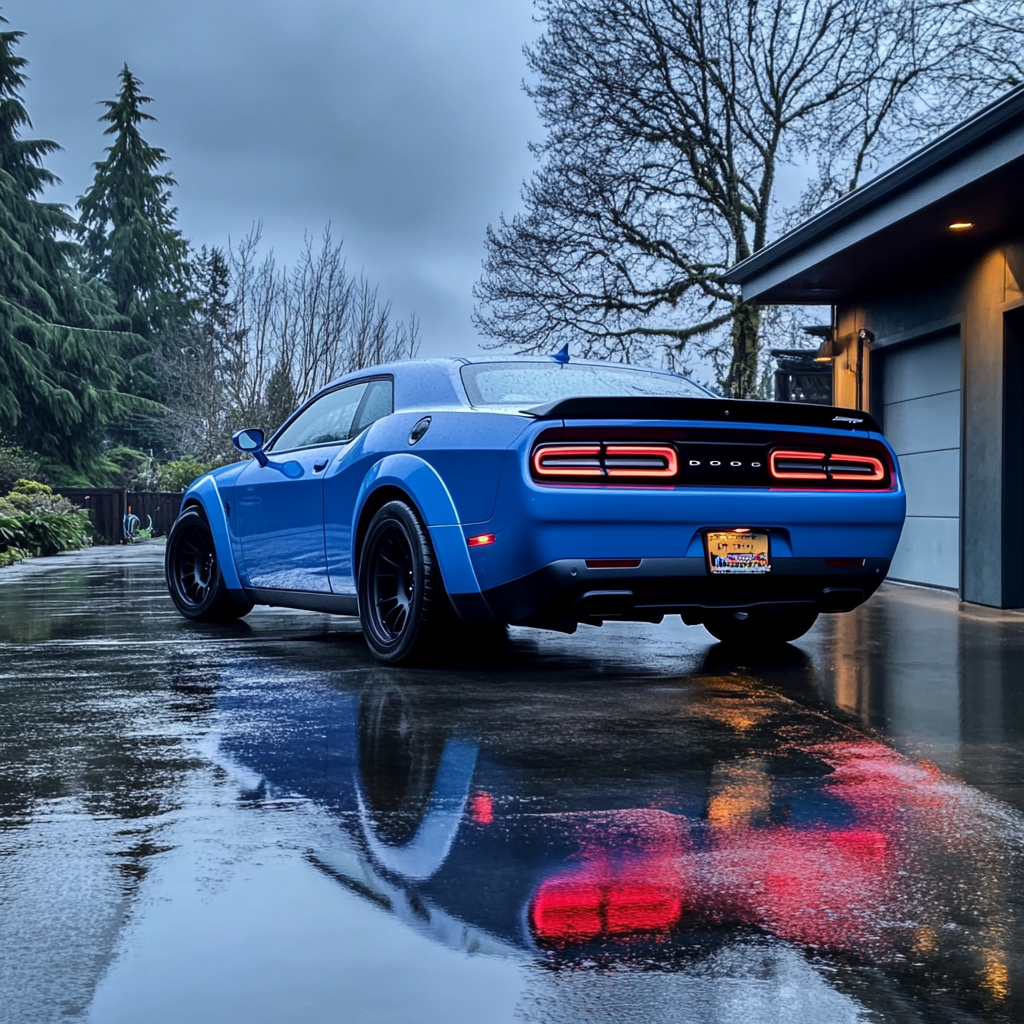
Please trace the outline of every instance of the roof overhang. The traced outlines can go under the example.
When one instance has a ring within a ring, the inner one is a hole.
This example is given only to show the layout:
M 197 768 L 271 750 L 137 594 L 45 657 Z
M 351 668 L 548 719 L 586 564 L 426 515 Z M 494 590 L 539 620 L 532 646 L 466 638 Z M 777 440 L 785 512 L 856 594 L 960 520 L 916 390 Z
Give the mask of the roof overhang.
M 1016 89 L 894 167 L 729 270 L 725 281 L 740 285 L 744 299 L 772 303 L 828 304 L 850 300 L 898 279 L 926 275 L 963 261 L 984 246 L 1024 228 L 1024 87 Z M 970 221 L 975 227 L 963 232 L 950 231 L 950 223 Z

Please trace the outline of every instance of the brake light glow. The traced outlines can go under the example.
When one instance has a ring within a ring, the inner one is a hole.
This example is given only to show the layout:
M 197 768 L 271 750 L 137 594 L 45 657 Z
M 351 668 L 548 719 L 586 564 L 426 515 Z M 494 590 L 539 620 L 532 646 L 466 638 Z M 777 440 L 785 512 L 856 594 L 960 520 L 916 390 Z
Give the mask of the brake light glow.
M 776 449 L 769 454 L 770 475 L 776 480 L 789 481 L 800 481 L 876 483 L 885 480 L 886 472 L 882 459 L 868 454 L 825 453 L 825 452 Z
M 493 534 L 484 534 L 468 538 L 467 543 L 469 547 L 478 547 L 493 544 L 497 537 Z
M 776 449 L 770 453 L 769 464 L 772 477 L 784 480 L 827 480 L 825 465 L 826 454 L 822 452 L 807 452 L 782 450 Z
M 539 446 L 533 453 L 533 470 L 538 477 L 592 477 L 603 478 L 605 474 L 601 462 L 601 444 L 590 445 L 549 445 Z
M 532 466 L 535 477 L 542 478 L 574 479 L 579 478 L 610 479 L 671 479 L 677 475 L 679 468 L 678 456 L 675 448 L 668 444 L 637 444 L 611 443 L 607 444 L 545 444 L 537 446 L 532 457 Z
M 885 471 L 882 461 L 876 457 L 867 455 L 853 455 L 833 454 L 829 457 L 828 466 L 828 471 L 832 479 L 847 478 L 873 482 L 881 481 L 885 476 Z
M 605 450 L 605 466 L 608 477 L 674 477 L 678 471 L 678 457 L 674 448 L 667 445 L 638 445 L 608 444 Z

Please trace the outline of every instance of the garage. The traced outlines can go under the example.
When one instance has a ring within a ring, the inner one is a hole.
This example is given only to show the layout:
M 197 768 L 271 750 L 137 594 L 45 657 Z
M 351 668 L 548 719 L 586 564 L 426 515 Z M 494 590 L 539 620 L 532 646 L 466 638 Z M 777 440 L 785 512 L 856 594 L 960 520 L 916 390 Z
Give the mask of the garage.
M 875 357 L 881 364 L 881 374 L 876 376 L 883 429 L 898 455 L 907 493 L 907 520 L 890 572 L 890 579 L 959 590 L 960 580 L 961 409 L 961 346 L 959 332 L 938 339 L 878 349 Z

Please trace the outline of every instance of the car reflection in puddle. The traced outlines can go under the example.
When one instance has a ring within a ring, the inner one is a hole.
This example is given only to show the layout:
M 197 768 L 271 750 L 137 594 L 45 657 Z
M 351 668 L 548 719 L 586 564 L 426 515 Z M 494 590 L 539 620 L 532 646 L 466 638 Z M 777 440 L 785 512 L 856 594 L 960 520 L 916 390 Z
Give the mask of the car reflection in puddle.
M 458 688 L 381 672 L 374 683 L 349 692 L 312 681 L 305 690 L 223 686 L 219 758 L 260 776 L 248 798 L 274 793 L 300 794 L 325 806 L 339 821 L 338 842 L 309 852 L 311 862 L 342 884 L 451 948 L 532 958 L 554 970 L 680 970 L 741 937 L 769 936 L 788 944 L 827 972 L 829 983 L 888 1019 L 956 1020 L 1016 1015 L 1010 965 L 1017 962 L 1021 822 L 1017 812 L 860 731 L 744 676 L 715 674 L 707 672 L 642 692 L 649 713 L 640 721 L 629 711 L 638 689 L 610 686 L 582 728 L 572 721 L 571 700 L 555 689 L 464 700 Z

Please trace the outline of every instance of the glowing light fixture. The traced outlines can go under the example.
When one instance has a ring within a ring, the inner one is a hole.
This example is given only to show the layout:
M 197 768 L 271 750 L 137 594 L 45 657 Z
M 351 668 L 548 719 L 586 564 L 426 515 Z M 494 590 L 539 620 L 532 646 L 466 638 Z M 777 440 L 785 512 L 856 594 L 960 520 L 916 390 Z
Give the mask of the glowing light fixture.
M 831 362 L 841 353 L 837 342 L 827 337 L 821 344 L 815 357 L 815 361 L 823 363 Z
M 468 538 L 467 543 L 470 547 L 486 546 L 494 543 L 496 539 L 495 534 L 484 534 Z
M 963 231 L 968 230 L 974 227 L 974 222 L 958 221 L 948 225 L 949 229 L 953 231 Z

